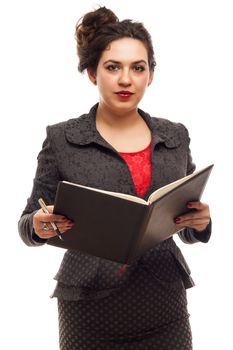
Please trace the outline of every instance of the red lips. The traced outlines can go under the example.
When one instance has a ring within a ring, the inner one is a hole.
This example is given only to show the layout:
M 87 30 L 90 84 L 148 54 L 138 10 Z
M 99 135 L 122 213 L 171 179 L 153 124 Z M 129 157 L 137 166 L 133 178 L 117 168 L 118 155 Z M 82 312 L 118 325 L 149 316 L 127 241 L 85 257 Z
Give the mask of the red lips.
M 127 91 L 121 90 L 123 91 L 116 92 L 116 94 L 126 96 L 132 95 L 133 93 L 129 91 Z

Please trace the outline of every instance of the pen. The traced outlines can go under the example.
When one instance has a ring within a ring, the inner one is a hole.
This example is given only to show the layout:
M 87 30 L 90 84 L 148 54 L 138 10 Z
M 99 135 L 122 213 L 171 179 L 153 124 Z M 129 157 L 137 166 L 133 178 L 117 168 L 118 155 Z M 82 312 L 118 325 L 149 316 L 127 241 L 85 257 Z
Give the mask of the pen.
M 38 198 L 40 199 L 38 201 L 44 213 L 49 214 L 50 214 L 44 201 L 42 198 Z M 50 223 L 52 226 L 52 227 L 56 233 L 59 238 L 59 239 L 63 241 L 63 239 L 59 230 L 57 226 L 54 222 L 50 222 Z

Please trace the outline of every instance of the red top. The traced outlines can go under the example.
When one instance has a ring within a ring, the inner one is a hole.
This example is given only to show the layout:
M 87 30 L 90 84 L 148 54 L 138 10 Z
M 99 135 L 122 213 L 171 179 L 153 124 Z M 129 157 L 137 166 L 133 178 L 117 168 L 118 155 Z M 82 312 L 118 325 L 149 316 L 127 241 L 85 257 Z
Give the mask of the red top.
M 136 152 L 120 152 L 121 156 L 122 156 L 128 165 L 129 168 L 134 182 L 137 193 L 139 197 L 143 197 L 143 196 L 149 188 L 151 180 L 151 144 L 150 144 L 146 148 L 140 151 Z

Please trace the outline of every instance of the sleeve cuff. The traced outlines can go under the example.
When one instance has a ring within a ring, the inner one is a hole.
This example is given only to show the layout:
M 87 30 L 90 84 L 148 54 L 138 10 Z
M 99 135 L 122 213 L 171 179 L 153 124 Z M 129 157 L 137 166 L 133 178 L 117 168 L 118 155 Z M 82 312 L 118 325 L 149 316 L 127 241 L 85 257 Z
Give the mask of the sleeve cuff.
M 204 229 L 206 230 L 201 231 L 193 230 L 193 236 L 199 241 L 204 242 L 202 243 L 207 243 L 209 241 L 211 234 L 212 226 L 212 222 L 210 219 L 210 221 L 206 228 Z
M 209 241 L 211 234 L 212 226 L 212 222 L 210 219 L 210 221 L 206 228 L 202 231 L 198 231 L 194 229 L 190 228 L 186 228 L 178 233 L 178 234 L 180 238 L 184 243 L 191 244 L 199 242 L 207 243 Z
M 38 236 L 35 232 L 33 228 L 32 233 L 32 240 L 38 243 L 42 243 L 42 244 L 47 242 L 47 239 L 43 239 Z

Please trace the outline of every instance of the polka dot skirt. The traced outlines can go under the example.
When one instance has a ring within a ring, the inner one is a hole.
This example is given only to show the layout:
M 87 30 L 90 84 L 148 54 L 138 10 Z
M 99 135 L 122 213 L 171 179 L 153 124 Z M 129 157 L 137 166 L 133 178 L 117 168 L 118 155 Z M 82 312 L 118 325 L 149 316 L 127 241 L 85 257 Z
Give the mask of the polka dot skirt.
M 172 265 L 164 270 L 163 264 L 161 264 L 161 271 L 153 272 L 141 263 L 128 280 L 121 288 L 102 298 L 83 300 L 63 300 L 58 298 L 60 349 L 63 350 L 135 350 L 139 349 L 158 350 L 192 350 L 192 339 L 187 308 L 186 292 L 179 274 L 178 270 Z

